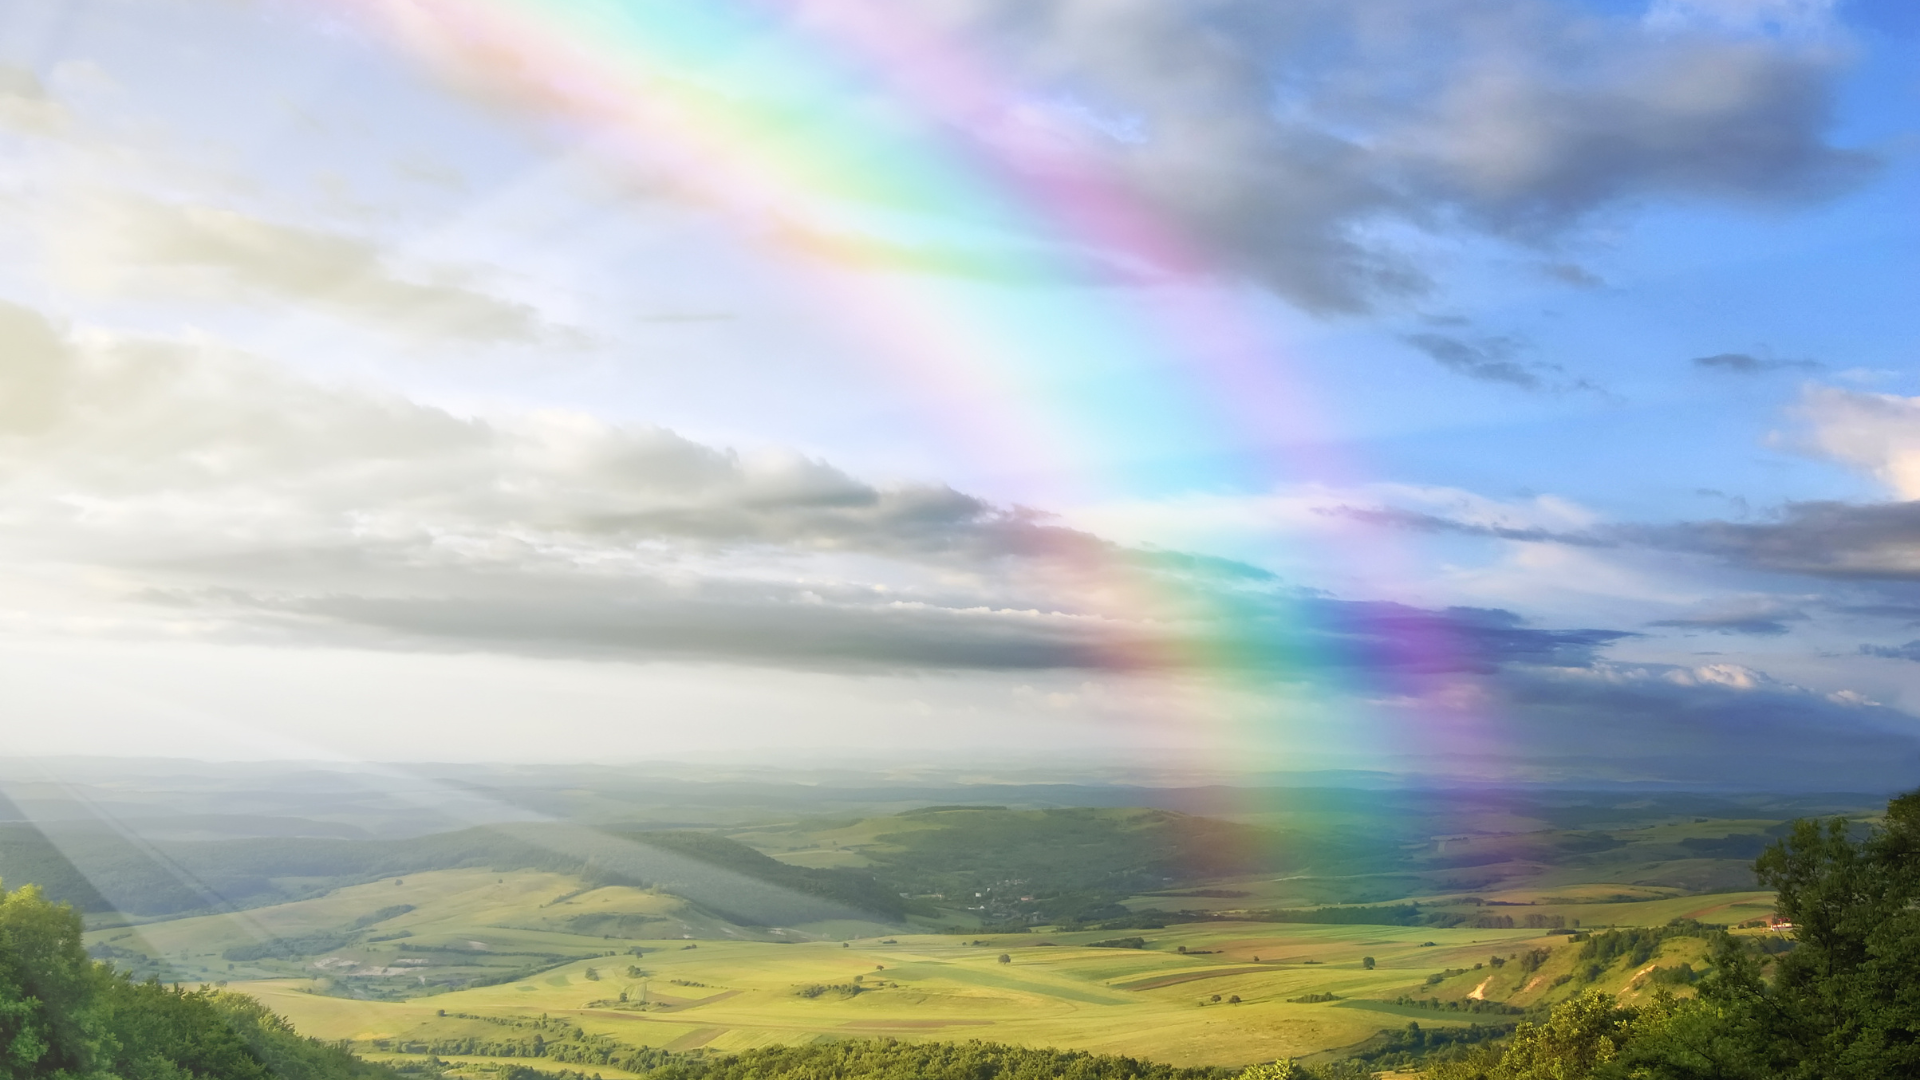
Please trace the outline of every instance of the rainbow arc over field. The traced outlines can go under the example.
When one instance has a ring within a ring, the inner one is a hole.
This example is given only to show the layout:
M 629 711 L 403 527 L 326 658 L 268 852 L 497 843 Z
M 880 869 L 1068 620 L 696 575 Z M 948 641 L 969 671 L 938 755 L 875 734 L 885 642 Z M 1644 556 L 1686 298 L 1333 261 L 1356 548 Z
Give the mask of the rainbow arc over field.
M 651 189 L 726 212 L 791 266 L 790 284 L 895 366 L 881 375 L 915 385 L 981 452 L 1083 475 L 1095 486 L 1139 431 L 1237 431 L 1249 446 L 1273 446 L 1272 432 L 1319 432 L 1325 423 L 1281 344 L 1240 300 L 1234 277 L 1124 181 L 1126 125 L 1090 115 L 1070 98 L 1012 80 L 981 51 L 917 18 L 912 5 L 853 0 L 314 0 L 376 28 L 377 35 L 467 91 L 537 116 Z M 1328 604 L 1239 603 L 1231 586 L 1200 587 L 1137 553 L 1063 538 L 1059 552 L 1090 606 L 1167 632 L 1115 632 L 1103 658 L 1113 668 L 1175 672 L 1192 688 L 1180 718 L 1204 744 L 1209 725 L 1257 729 L 1272 716 L 1236 714 L 1208 689 L 1287 681 L 1290 671 L 1340 672 L 1379 698 L 1396 698 L 1414 730 L 1375 730 L 1361 737 L 1460 751 L 1483 721 L 1471 708 L 1406 706 L 1432 693 L 1423 673 L 1458 669 L 1462 647 L 1441 619 L 1399 618 L 1376 623 Z M 1226 478 L 1264 488 L 1298 476 L 1354 481 L 1358 467 L 1324 451 L 1250 454 L 1249 475 Z M 1394 553 L 1356 530 L 1324 555 L 1390 576 Z M 1366 720 L 1328 715 L 1320 723 L 1368 727 Z

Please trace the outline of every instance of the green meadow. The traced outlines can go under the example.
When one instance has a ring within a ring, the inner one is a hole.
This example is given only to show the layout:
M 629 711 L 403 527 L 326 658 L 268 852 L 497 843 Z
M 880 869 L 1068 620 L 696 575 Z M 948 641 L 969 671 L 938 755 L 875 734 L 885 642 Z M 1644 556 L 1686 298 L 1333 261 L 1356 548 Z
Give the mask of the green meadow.
M 456 1016 L 531 1013 L 570 1018 L 582 1028 L 637 1046 L 738 1050 L 771 1043 L 882 1035 L 905 1039 L 964 1038 L 1129 1054 L 1177 1063 L 1232 1063 L 1306 1054 L 1359 1042 L 1402 1017 L 1344 1005 L 1419 991 L 1427 974 L 1526 946 L 1537 934 L 1391 927 L 1336 927 L 1218 924 L 1152 932 L 1146 949 L 1091 948 L 1106 932 L 1048 933 L 969 938 L 938 934 L 805 942 L 653 940 L 636 943 L 644 954 L 576 961 L 521 981 L 397 1002 L 351 1001 L 312 993 L 310 979 L 245 983 L 237 987 L 260 996 L 311 1034 L 397 1048 L 485 1032 L 485 1023 Z M 1298 1004 L 1287 999 L 1336 994 L 1342 1001 Z M 1435 1023 L 1466 1023 L 1465 1017 L 1420 1013 Z M 811 998 L 802 993 L 815 986 L 832 988 Z
M 1365 816 L 1365 799 L 1343 797 L 1324 807 L 1234 822 L 1154 809 L 936 806 L 882 815 L 776 817 L 660 832 L 625 825 L 527 824 L 387 841 L 294 840 L 159 844 L 163 862 L 103 838 L 53 851 L 11 841 L 42 865 L 75 855 L 73 876 L 101 884 L 90 909 L 89 950 L 139 977 L 224 984 L 258 996 L 308 1034 L 349 1042 L 377 1059 L 500 1064 L 530 1058 L 623 1079 L 641 1049 L 721 1052 L 845 1039 L 970 1040 L 1128 1055 L 1179 1065 L 1238 1065 L 1290 1055 L 1314 1061 L 1380 1049 L 1411 1022 L 1432 1030 L 1511 1025 L 1521 1015 L 1597 987 L 1632 1002 L 1662 987 L 1684 996 L 1706 962 L 1707 942 L 1685 923 L 1754 924 L 1772 913 L 1772 896 L 1752 889 L 1751 854 L 1780 829 L 1784 815 L 1702 816 L 1698 802 L 1569 800 L 1426 820 L 1404 805 Z M 192 882 L 239 882 L 247 899 L 210 912 L 189 897 Z M 1611 928 L 1657 928 L 1683 926 L 1623 943 Z
M 1131 931 L 1038 929 L 1021 934 L 909 934 L 844 923 L 750 928 L 727 923 L 668 893 L 632 887 L 592 887 L 566 875 L 469 869 L 435 871 L 337 889 L 321 897 L 255 909 L 95 930 L 89 943 L 166 959 L 179 979 L 219 981 L 259 997 L 305 1032 L 380 1056 L 489 1060 L 486 1055 L 449 1053 L 459 1041 L 500 1039 L 505 1019 L 545 1016 L 630 1047 L 727 1050 L 845 1038 L 970 1039 L 1126 1054 L 1181 1064 L 1231 1064 L 1323 1053 L 1361 1044 L 1384 1028 L 1498 1022 L 1512 1017 L 1395 1004 L 1410 999 L 1528 1005 L 1556 1000 L 1579 988 L 1562 978 L 1579 966 L 1566 936 L 1534 930 L 1216 921 Z M 1681 916 L 1730 922 L 1767 908 L 1766 894 L 1747 893 L 1603 903 L 1560 894 L 1509 908 L 1581 917 L 1583 925 L 1656 925 Z M 1699 960 L 1698 941 L 1664 945 L 1660 963 Z M 1518 961 L 1493 969 L 1490 961 L 1544 950 L 1552 958 L 1523 972 Z M 1620 969 L 1603 980 L 1622 994 L 1635 994 L 1634 973 Z M 581 928 L 646 928 L 645 935 L 581 932 Z M 230 961 L 278 943 L 283 953 Z

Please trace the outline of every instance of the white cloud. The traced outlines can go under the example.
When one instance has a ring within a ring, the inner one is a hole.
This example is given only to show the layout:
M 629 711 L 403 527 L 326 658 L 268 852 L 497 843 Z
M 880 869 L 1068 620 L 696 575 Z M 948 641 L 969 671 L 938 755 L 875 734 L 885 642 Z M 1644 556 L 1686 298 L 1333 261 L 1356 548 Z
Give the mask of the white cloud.
M 568 413 L 468 419 L 394 397 L 314 384 L 202 339 L 155 340 L 60 328 L 29 309 L 0 304 L 0 517 L 14 574 L 50 566 L 98 567 L 90 586 L 70 574 L 38 572 L 88 594 L 70 608 L 113 612 L 99 627 L 142 621 L 164 633 L 327 638 L 595 654 L 733 655 L 769 663 L 1043 667 L 1101 664 L 1100 652 L 1149 633 L 1142 611 L 1102 615 L 1080 588 L 1103 575 L 1101 542 L 936 485 L 874 486 L 796 453 L 742 455 L 695 443 L 662 428 L 617 427 Z
M 0 64 L 0 128 L 28 134 L 44 134 L 56 131 L 65 126 L 68 118 L 65 109 L 50 97 L 38 77 L 28 70 Z
M 75 284 L 121 293 L 235 303 L 268 301 L 318 310 L 405 335 L 469 343 L 559 343 L 570 336 L 529 305 L 495 295 L 478 282 L 473 269 L 431 265 L 411 274 L 400 270 L 383 242 L 370 237 L 271 220 L 235 209 L 201 204 L 177 204 L 124 194 L 68 200 L 66 213 L 48 225 L 47 245 L 54 264 Z
M 733 454 L 658 428 L 613 426 L 572 413 L 466 418 L 390 396 L 315 384 L 205 340 L 154 340 L 59 328 L 29 309 L 0 305 L 0 346 L 16 360 L 0 376 L 0 551 L 13 569 L 93 567 L 70 610 L 103 611 L 99 632 L 163 635 L 639 659 L 679 656 L 803 668 L 1184 669 L 1196 658 L 1281 680 L 1314 681 L 1359 664 L 1424 671 L 1485 670 L 1510 661 L 1578 661 L 1620 636 L 1607 631 L 1534 630 L 1502 611 L 1444 612 L 1302 595 L 1254 565 L 1172 551 L 1132 549 L 934 484 L 871 485 L 821 461 L 790 453 Z M 1445 643 L 1403 650 L 1400 638 Z M 42 569 L 42 581 L 79 580 Z
M 1698 666 L 1690 669 L 1674 669 L 1664 674 L 1667 680 L 1679 686 L 1696 686 L 1707 685 L 1742 691 L 1751 691 L 1771 682 L 1764 674 L 1740 665 L 1723 663 Z
M 1920 397 L 1864 393 L 1829 387 L 1810 387 L 1805 393 L 1799 409 L 1810 424 L 1809 443 L 1813 450 L 1873 475 L 1902 499 L 1920 499 Z

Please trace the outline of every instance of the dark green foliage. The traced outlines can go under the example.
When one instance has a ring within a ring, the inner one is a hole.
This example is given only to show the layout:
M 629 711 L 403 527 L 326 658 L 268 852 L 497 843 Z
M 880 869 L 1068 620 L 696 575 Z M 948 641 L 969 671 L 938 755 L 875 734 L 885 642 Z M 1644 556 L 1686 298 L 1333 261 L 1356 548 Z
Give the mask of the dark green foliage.
M 476 1056 L 515 1059 L 539 1059 L 562 1064 L 591 1067 L 604 1066 L 644 1073 L 675 1060 L 677 1056 L 667 1051 L 626 1045 L 604 1035 L 590 1034 L 568 1021 L 541 1017 L 505 1017 L 452 1012 L 455 1018 L 486 1023 L 499 1030 L 492 1037 L 465 1037 L 427 1041 L 375 1040 L 374 1048 L 386 1051 L 443 1056 Z
M 1410 926 L 1423 925 L 1423 916 L 1419 904 L 1354 907 L 1324 907 L 1306 910 L 1292 909 L 1267 910 L 1240 914 L 1235 917 L 1264 922 L 1345 925 L 1387 925 Z
M 1060 924 L 1062 929 L 1113 930 L 1144 929 L 1158 930 L 1174 924 L 1206 921 L 1216 916 L 1200 913 L 1174 913 L 1149 911 L 1110 919 L 1103 919 L 1090 924 L 1071 921 L 1065 921 Z M 996 930 L 985 926 L 974 932 L 1025 932 L 1026 926 L 1018 926 L 1013 929 Z
M 112 906 L 95 887 L 87 875 L 73 864 L 55 843 L 34 826 L 8 823 L 0 826 L 0 880 L 34 881 L 43 893 L 57 901 L 67 901 L 80 911 L 105 911 Z M 122 841 L 121 848 L 131 848 Z
M 414 905 L 403 903 L 382 908 L 354 920 L 350 925 L 352 929 L 359 930 L 383 922 L 415 910 Z
M 1893 799 L 1881 826 L 1864 830 L 1842 819 L 1798 822 L 1760 856 L 1754 867 L 1762 883 L 1776 890 L 1776 912 L 1791 924 L 1795 947 L 1780 952 L 1777 937 L 1736 938 L 1716 928 L 1681 920 L 1662 928 L 1594 934 L 1580 952 L 1595 967 L 1623 958 L 1637 966 L 1655 955 L 1661 942 L 1676 936 L 1707 937 L 1713 942 L 1709 973 L 1697 978 L 1690 965 L 1655 970 L 1655 998 L 1640 1008 L 1620 1008 L 1606 995 L 1592 990 L 1555 1008 L 1547 1025 L 1523 1025 L 1505 1052 L 1485 1051 L 1434 1070 L 1435 1080 L 1909 1080 L 1920 1075 L 1920 791 Z M 1697 996 L 1678 1001 L 1665 987 L 1691 982 L 1697 986 Z
M 1485 1044 L 1512 1033 L 1511 1025 L 1484 1025 L 1476 1023 L 1464 1028 L 1450 1026 L 1446 1027 L 1424 1028 L 1417 1022 L 1409 1022 L 1403 1029 L 1384 1031 L 1348 1055 L 1350 1060 L 1365 1063 L 1370 1070 L 1404 1070 L 1434 1061 L 1456 1058 L 1466 1048 Z
M 48 903 L 33 886 L 0 895 L 0 1075 L 10 1080 L 117 1078 L 121 1080 L 376 1080 L 393 1077 L 390 1071 L 361 1061 L 342 1049 L 299 1036 L 285 1021 L 246 996 L 205 987 L 192 991 L 165 987 L 157 981 L 136 982 L 89 958 L 81 946 L 81 922 L 72 907 Z
M 1727 1000 L 1749 1006 L 1775 1041 L 1774 1068 L 1784 1077 L 1845 1076 L 1870 1079 L 1920 1076 L 1920 884 L 1920 790 L 1891 800 L 1882 827 L 1861 833 L 1841 818 L 1825 822 L 1802 821 L 1761 856 L 1755 867 L 1763 883 L 1777 890 L 1776 913 L 1792 924 L 1796 948 L 1775 958 L 1772 985 L 1761 984 L 1748 965 L 1730 974 Z
M 14 1079 L 83 1071 L 90 1063 L 101 1033 L 91 1006 L 101 980 L 97 964 L 87 956 L 81 943 L 81 921 L 72 908 L 48 903 L 33 886 L 0 895 L 0 1074 Z
M 630 834 L 636 841 L 675 852 L 767 882 L 837 902 L 894 920 L 905 917 L 905 905 L 899 893 L 863 871 L 843 868 L 823 869 L 799 867 L 779 861 L 737 841 L 709 833 L 674 831 L 652 831 Z
M 590 1034 L 563 1020 L 453 1014 L 463 1019 L 482 1021 L 502 1029 L 499 1037 L 449 1039 L 429 1042 L 379 1041 L 379 1049 L 419 1054 L 531 1059 L 584 1068 L 609 1067 L 645 1074 L 652 1080 L 1052 1080 L 1227 1080 L 1238 1071 L 1221 1068 L 1179 1068 L 1135 1059 L 1070 1051 L 1020 1048 L 980 1042 L 907 1044 L 889 1040 L 852 1040 L 802 1046 L 768 1047 L 735 1054 L 680 1053 L 623 1045 L 607 1036 Z M 526 1070 L 521 1080 L 547 1080 L 568 1070 Z
M 465 987 L 472 988 L 506 984 L 523 981 L 549 970 L 576 962 L 577 960 L 591 958 L 592 953 L 585 956 L 572 956 L 550 955 L 545 961 L 499 973 L 482 975 L 469 980 L 465 983 Z
M 1675 919 L 1666 926 L 1615 930 L 1593 934 L 1583 945 L 1578 955 L 1579 959 L 1596 962 L 1603 968 L 1610 966 L 1621 957 L 1627 957 L 1632 968 L 1644 965 L 1656 955 L 1662 942 L 1675 938 L 1709 938 L 1725 930 L 1724 926 L 1700 923 L 1690 919 Z
M 1102 948 L 1132 949 L 1139 950 L 1147 948 L 1147 943 L 1143 937 L 1127 937 L 1123 938 L 1108 939 L 1089 943 L 1089 947 Z
M 1477 1015 L 1487 1014 L 1496 1015 L 1523 1015 L 1527 1010 L 1501 1002 L 1475 999 L 1464 999 L 1442 1000 L 1437 998 L 1417 999 L 1407 995 L 1402 995 L 1392 1002 L 1397 1005 L 1448 1012 L 1460 1012 Z
M 1648 977 L 1655 985 L 1672 986 L 1692 984 L 1699 976 L 1689 963 L 1683 963 L 1675 967 L 1655 967 Z
M 874 873 L 898 891 L 917 895 L 941 894 L 985 905 L 988 923 L 1037 916 L 1049 923 L 1095 923 L 1129 918 L 1133 913 L 1116 903 L 1120 898 L 1184 881 L 1278 867 L 1279 852 L 1294 850 L 1269 831 L 1214 819 L 1161 810 L 1056 809 L 1024 811 L 995 808 L 932 808 L 903 814 L 917 825 L 938 824 L 877 836 L 888 847 L 866 852 L 875 862 Z
M 1219 1068 L 1182 1068 L 1125 1057 L 1089 1054 L 1085 1052 L 1021 1048 L 979 1042 L 903 1044 L 889 1040 L 862 1040 L 787 1047 L 769 1047 L 736 1054 L 701 1057 L 680 1056 L 650 1074 L 649 1080 L 825 1080 L 843 1078 L 866 1080 L 1228 1080 L 1236 1071 Z
M 811 984 L 797 988 L 794 992 L 796 996 L 808 999 L 814 999 L 826 996 L 831 996 L 844 999 L 853 997 L 870 989 L 861 985 L 848 983 L 850 984 Z
M 248 962 L 266 959 L 281 959 L 290 960 L 335 951 L 345 947 L 355 940 L 352 935 L 332 933 L 317 933 L 287 937 L 230 947 L 222 952 L 224 959 L 237 962 Z

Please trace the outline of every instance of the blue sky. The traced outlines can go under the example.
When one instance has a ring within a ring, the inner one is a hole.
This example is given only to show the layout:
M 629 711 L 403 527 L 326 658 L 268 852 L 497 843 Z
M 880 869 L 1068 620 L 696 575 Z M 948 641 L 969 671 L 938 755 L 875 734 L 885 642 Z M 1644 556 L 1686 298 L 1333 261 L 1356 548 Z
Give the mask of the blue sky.
M 0 13 L 0 237 L 15 256 L 0 267 L 0 666 L 22 716 L 0 752 L 486 760 L 855 754 L 890 762 L 1034 757 L 1197 770 L 1354 768 L 1498 778 L 1897 787 L 1920 772 L 1920 449 L 1920 309 L 1910 301 L 1920 243 L 1920 69 L 1907 5 L 1778 0 L 1301 3 L 928 0 L 898 16 L 999 73 L 962 124 L 860 75 L 805 118 L 820 130 L 975 163 L 982 191 L 1069 146 L 1079 167 L 1198 254 L 1195 267 L 1141 266 L 1152 252 L 1066 233 L 1041 209 L 996 218 L 962 196 L 877 208 L 843 192 L 753 190 L 695 153 L 600 125 L 542 85 L 569 72 L 488 70 L 434 8 L 402 35 L 393 3 L 23 1 Z M 1253 343 L 1258 377 L 1213 379 L 1192 342 L 1153 336 L 1152 310 L 1197 304 Z M 799 41 L 860 4 L 744 5 L 771 56 L 813 56 Z M 845 229 L 893 263 L 828 259 L 790 239 L 793 226 Z M 766 83 L 690 67 L 667 73 L 752 98 Z M 1445 647 L 1417 664 L 1393 637 L 1415 622 Z M 1212 657 L 1187 666 L 1120 662 L 1147 653 Z M 915 303 L 944 315 L 875 332 Z

